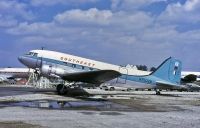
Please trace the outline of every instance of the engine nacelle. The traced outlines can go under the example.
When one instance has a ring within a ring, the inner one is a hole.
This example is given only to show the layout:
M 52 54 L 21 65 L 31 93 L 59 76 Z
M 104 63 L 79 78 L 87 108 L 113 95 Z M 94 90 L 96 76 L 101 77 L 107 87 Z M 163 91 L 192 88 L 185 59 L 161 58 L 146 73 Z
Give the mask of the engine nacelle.
M 59 77 L 67 73 L 66 70 L 65 70 L 61 68 L 49 65 L 43 65 L 41 68 L 41 74 L 46 77 L 61 78 Z

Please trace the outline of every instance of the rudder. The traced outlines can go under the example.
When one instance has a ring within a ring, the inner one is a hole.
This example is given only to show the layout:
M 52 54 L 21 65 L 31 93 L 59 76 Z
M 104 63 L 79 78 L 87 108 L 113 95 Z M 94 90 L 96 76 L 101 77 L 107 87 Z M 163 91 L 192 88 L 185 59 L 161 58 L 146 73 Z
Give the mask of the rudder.
M 155 69 L 157 70 L 150 74 L 152 75 L 167 81 L 175 84 L 180 84 L 181 77 L 182 63 L 181 61 L 171 57 L 170 57 L 163 62 L 157 69 Z

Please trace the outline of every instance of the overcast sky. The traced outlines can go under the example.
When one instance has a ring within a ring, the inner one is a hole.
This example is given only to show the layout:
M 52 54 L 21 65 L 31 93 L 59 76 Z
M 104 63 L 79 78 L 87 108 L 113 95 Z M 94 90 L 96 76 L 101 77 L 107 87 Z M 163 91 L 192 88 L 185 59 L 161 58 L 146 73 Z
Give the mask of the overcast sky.
M 185 70 L 200 71 L 200 0 L 0 0 L 0 67 L 22 67 L 23 65 L 18 62 L 17 57 L 33 49 L 40 49 L 43 45 L 46 49 L 59 51 L 84 57 L 116 64 L 124 65 L 127 64 L 144 64 L 149 67 L 153 66 L 157 67 L 162 61 L 171 56 L 178 58 L 183 62 L 183 69 Z

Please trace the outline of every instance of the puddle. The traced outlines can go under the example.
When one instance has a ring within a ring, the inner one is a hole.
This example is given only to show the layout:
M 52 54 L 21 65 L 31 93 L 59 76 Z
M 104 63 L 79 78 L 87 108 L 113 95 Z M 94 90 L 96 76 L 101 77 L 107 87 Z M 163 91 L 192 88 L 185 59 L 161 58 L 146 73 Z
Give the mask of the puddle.
M 95 115 L 97 113 L 91 112 L 79 112 L 85 115 Z
M 103 112 L 99 114 L 102 115 L 112 115 L 112 116 L 125 115 L 118 112 Z
M 100 111 L 104 112 L 99 115 L 121 115 L 121 113 L 111 113 L 115 111 L 120 112 L 162 112 L 177 111 L 181 111 L 186 110 L 179 106 L 166 104 L 163 107 L 163 104 L 152 103 L 148 104 L 146 103 L 135 101 L 126 100 L 128 101 L 123 100 L 118 103 L 120 101 L 104 101 L 100 100 L 94 101 L 95 100 L 84 101 L 86 100 L 80 101 L 63 101 L 35 100 L 37 101 L 33 101 L 13 102 L 0 102 L 0 110 L 1 108 L 10 107 L 18 107 L 37 108 L 41 109 L 58 110 L 85 110 L 87 111 L 82 114 L 88 115 L 92 115 L 96 113 L 91 113 L 87 110 L 96 111 Z M 113 111 L 110 113 L 106 113 L 106 111 Z
M 11 106 L 15 106 L 28 107 L 33 108 L 50 109 L 72 109 L 89 110 L 94 110 L 111 111 L 129 111 L 133 109 L 127 106 L 123 105 L 122 105 L 115 103 L 114 103 L 107 101 L 25 101 L 23 102 L 17 102 L 1 103 L 0 106 L 4 106 L 6 107 Z
M 85 115 L 96 115 L 94 114 L 105 115 L 116 116 L 125 115 L 119 112 L 111 111 L 105 111 L 98 113 L 86 111 L 84 112 L 79 112 Z

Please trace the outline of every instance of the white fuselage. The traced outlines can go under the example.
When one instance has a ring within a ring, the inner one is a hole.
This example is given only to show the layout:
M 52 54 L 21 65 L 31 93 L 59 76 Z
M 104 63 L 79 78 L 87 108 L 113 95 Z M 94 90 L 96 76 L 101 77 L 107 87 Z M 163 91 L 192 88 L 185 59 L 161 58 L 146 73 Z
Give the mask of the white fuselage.
M 53 60 L 54 60 L 55 64 L 60 64 L 57 62 L 69 63 L 77 65 L 82 66 L 93 69 L 105 70 L 109 69 L 110 70 L 114 70 L 119 72 L 123 74 L 134 75 L 148 75 L 149 73 L 149 72 L 138 70 L 134 68 L 129 68 L 121 66 L 111 64 L 102 62 L 89 59 L 68 54 L 53 51 L 43 50 L 34 50 L 30 52 L 38 53 L 38 56 L 36 57 L 42 57 L 42 60 L 43 58 L 45 62 L 45 58 L 47 58 Z
M 30 68 L 36 69 L 40 68 L 42 70 L 44 69 L 46 71 L 42 71 L 42 72 L 45 77 L 45 73 L 46 74 L 50 75 L 49 70 L 49 66 L 52 66 L 51 71 L 53 71 L 55 76 L 60 73 L 61 75 L 65 73 L 69 73 L 80 72 L 96 70 L 113 70 L 121 73 L 124 77 L 122 78 L 118 78 L 114 79 L 111 81 L 108 82 L 110 83 L 114 83 L 118 86 L 122 86 L 133 87 L 138 87 L 142 88 L 142 87 L 146 88 L 154 86 L 155 85 L 148 85 L 144 83 L 136 82 L 131 80 L 125 79 L 125 75 L 128 76 L 138 76 L 149 75 L 150 73 L 151 72 L 143 71 L 139 70 L 134 67 L 133 68 L 129 66 L 123 66 L 115 65 L 98 61 L 93 60 L 64 53 L 54 51 L 44 50 L 33 50 L 29 52 L 29 53 L 19 57 L 19 61 L 25 65 Z
M 62 76 L 67 75 L 65 74 L 85 72 L 99 70 L 113 70 L 118 72 L 122 75 L 121 76 L 107 82 L 114 84 L 117 86 L 131 87 L 140 88 L 156 88 L 157 81 L 158 82 L 163 82 L 166 84 L 171 84 L 170 81 L 164 80 L 161 78 L 167 78 L 165 77 L 154 76 L 150 75 L 150 72 L 138 70 L 136 68 L 132 68 L 129 66 L 124 67 L 124 66 L 115 65 L 98 61 L 93 60 L 64 53 L 54 51 L 44 50 L 33 50 L 28 53 L 18 58 L 20 62 L 27 66 L 27 67 L 35 69 L 40 71 L 42 75 L 51 78 L 53 77 L 58 78 L 62 78 Z M 171 64 L 172 62 L 167 60 L 172 59 L 170 58 L 163 62 L 167 65 Z M 169 66 L 167 66 L 165 70 L 164 67 L 160 72 L 168 70 Z M 174 61 L 176 61 L 175 58 Z

